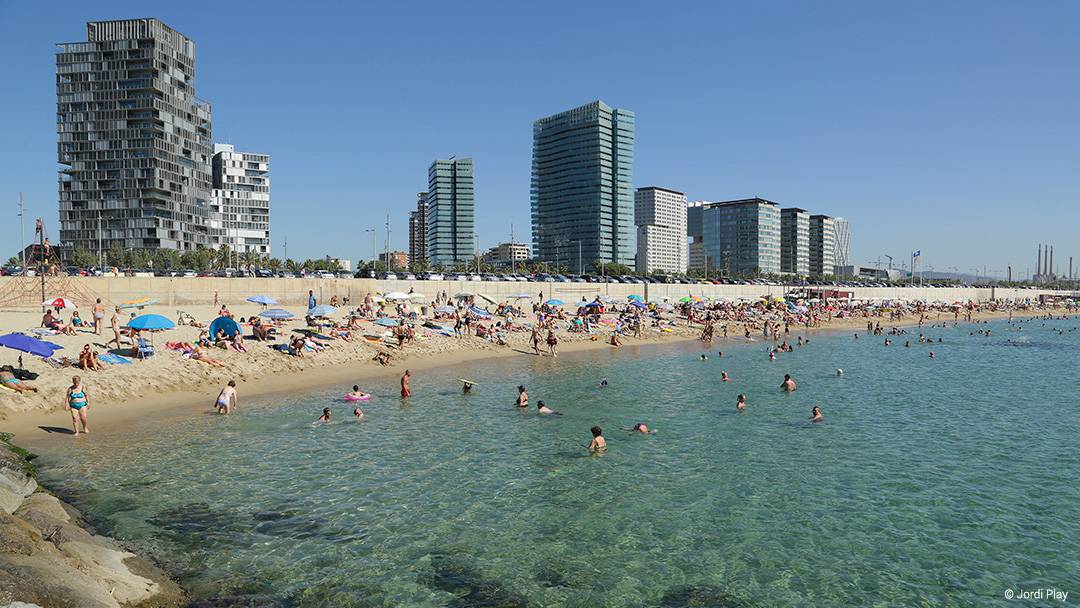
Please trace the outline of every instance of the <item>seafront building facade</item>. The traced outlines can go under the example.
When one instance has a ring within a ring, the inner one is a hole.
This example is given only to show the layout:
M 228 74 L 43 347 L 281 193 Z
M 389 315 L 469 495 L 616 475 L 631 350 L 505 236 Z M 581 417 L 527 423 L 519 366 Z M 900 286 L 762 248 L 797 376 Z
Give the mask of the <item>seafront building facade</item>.
M 810 250 L 810 221 L 808 212 L 800 208 L 781 208 L 781 261 L 780 270 L 783 273 L 802 277 L 809 276 L 810 264 L 809 256 Z
M 752 198 L 714 203 L 704 206 L 702 214 L 704 255 L 708 266 L 730 274 L 751 275 L 780 272 L 781 251 L 780 234 L 780 207 L 774 202 L 759 198 Z
M 532 235 L 536 258 L 542 261 L 562 263 L 572 268 L 591 268 L 594 262 L 615 263 L 633 266 L 635 262 L 634 229 L 634 204 L 632 181 L 635 129 L 634 112 L 610 107 L 600 100 L 538 120 L 534 123 L 531 191 Z
M 810 274 L 815 276 L 832 275 L 835 271 L 835 238 L 833 218 L 825 215 L 812 215 L 810 219 L 810 258 L 809 266 Z
M 57 44 L 56 79 L 59 180 L 60 243 L 65 253 L 80 248 L 95 252 L 116 245 L 124 249 L 145 250 L 164 248 L 188 251 L 207 244 L 211 189 L 211 106 L 195 96 L 195 43 L 156 19 L 87 22 L 87 41 Z
M 835 242 L 834 251 L 834 266 L 840 267 L 852 265 L 850 258 L 851 226 L 849 221 L 842 217 L 833 217 L 833 225 Z M 834 274 L 839 274 L 834 268 Z
M 409 212 L 409 252 L 410 264 L 419 269 L 427 264 L 427 210 L 428 192 L 419 192 L 417 196 L 416 210 Z
M 493 265 L 511 267 L 514 263 L 527 261 L 531 257 L 530 248 L 527 244 L 514 242 L 508 242 L 506 243 L 501 243 L 489 249 L 484 256 L 485 261 Z
M 637 244 L 636 267 L 638 272 L 647 273 L 657 271 L 680 274 L 686 272 L 688 265 L 688 256 L 686 236 L 687 230 L 687 201 L 684 193 L 664 188 L 651 186 L 637 189 L 635 193 L 634 220 L 637 227 Z
M 430 166 L 426 213 L 427 231 L 427 259 L 432 266 L 450 266 L 469 263 L 475 254 L 474 238 L 475 234 L 474 168 L 472 158 L 435 160 Z
M 209 246 L 216 248 L 226 244 L 231 251 L 239 253 L 254 253 L 264 257 L 270 255 L 270 203 L 269 156 L 264 154 L 237 152 L 232 144 L 213 144 L 212 173 L 213 186 L 208 223 Z
M 703 214 L 704 208 L 713 203 L 702 201 L 692 201 L 687 203 L 687 231 L 686 235 L 688 242 L 688 268 L 694 270 L 706 270 L 704 246 L 703 225 Z

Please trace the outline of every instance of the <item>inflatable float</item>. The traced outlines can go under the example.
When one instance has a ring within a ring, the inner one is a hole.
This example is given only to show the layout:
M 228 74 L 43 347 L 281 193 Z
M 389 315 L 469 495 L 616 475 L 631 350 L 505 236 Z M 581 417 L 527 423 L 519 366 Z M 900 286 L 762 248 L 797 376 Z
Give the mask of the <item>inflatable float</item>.
M 357 396 L 350 393 L 346 393 L 343 397 L 345 401 L 354 402 L 366 401 L 371 399 L 371 395 L 365 393 L 361 395 Z

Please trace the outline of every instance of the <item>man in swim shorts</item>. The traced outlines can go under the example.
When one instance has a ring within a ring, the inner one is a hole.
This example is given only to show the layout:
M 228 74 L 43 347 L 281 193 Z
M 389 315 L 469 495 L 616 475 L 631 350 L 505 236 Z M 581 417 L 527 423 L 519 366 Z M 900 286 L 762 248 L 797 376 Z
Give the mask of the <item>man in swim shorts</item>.
M 791 392 L 796 390 L 797 386 L 796 384 L 789 374 L 785 374 L 784 380 L 780 386 L 784 391 Z
M 401 387 L 401 398 L 407 398 L 411 396 L 410 381 L 411 376 L 410 374 L 410 370 L 406 369 L 400 381 Z

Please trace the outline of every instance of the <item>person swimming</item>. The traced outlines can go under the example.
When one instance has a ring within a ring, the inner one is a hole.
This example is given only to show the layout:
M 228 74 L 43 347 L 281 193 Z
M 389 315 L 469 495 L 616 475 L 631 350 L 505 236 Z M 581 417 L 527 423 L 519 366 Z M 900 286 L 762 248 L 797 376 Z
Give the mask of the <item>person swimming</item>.
M 737 406 L 736 404 L 737 409 L 741 411 L 745 410 L 746 406 L 746 399 L 744 394 L 739 394 L 737 397 Z
M 700 355 L 700 360 L 703 361 L 707 360 L 708 359 L 707 355 L 703 353 L 703 354 Z
M 837 368 L 836 372 L 836 376 L 843 376 L 844 372 L 845 371 L 841 368 Z
M 473 383 L 467 381 L 463 381 L 463 385 L 462 390 L 463 394 L 467 394 L 470 393 L 473 386 Z
M 324 408 L 322 414 L 315 422 L 315 424 L 320 423 L 326 423 L 330 421 L 331 417 L 331 408 Z
M 602 429 L 598 426 L 593 426 L 590 430 L 593 436 L 593 438 L 587 448 L 590 451 L 594 453 L 606 450 L 606 441 L 602 435 Z
M 813 406 L 812 411 L 812 415 L 809 421 L 813 423 L 819 422 L 823 420 L 823 416 L 819 407 L 817 406 Z
M 353 414 L 356 419 L 364 418 L 364 414 L 360 407 L 356 407 L 354 410 Z
M 605 379 L 602 379 L 599 384 L 599 387 L 603 388 L 608 386 L 608 381 L 605 377 Z
M 369 397 L 369 395 L 361 391 L 358 385 L 353 385 L 352 390 L 348 395 L 356 398 Z
M 650 431 L 646 424 L 642 423 L 643 422 L 639 422 L 634 425 L 633 430 L 635 432 L 645 434 L 650 434 Z
M 723 357 L 723 353 L 722 351 L 718 351 L 718 357 Z
M 796 391 L 797 386 L 795 382 L 789 374 L 785 374 L 784 380 L 779 387 L 788 392 Z
M 775 351 L 771 351 L 769 354 L 769 360 L 772 362 L 776 360 Z
M 543 415 L 552 414 L 558 414 L 560 413 L 551 409 L 546 406 L 544 400 L 539 400 L 537 403 L 537 408 L 538 414 L 545 414 Z

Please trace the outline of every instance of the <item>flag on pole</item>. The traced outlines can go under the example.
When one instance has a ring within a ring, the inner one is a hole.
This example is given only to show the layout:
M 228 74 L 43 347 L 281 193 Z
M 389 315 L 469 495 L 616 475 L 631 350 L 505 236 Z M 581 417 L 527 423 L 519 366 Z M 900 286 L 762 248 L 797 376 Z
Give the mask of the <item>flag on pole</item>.
M 917 259 L 918 258 L 921 256 L 921 250 L 916 250 L 918 251 L 913 252 L 912 257 Z

